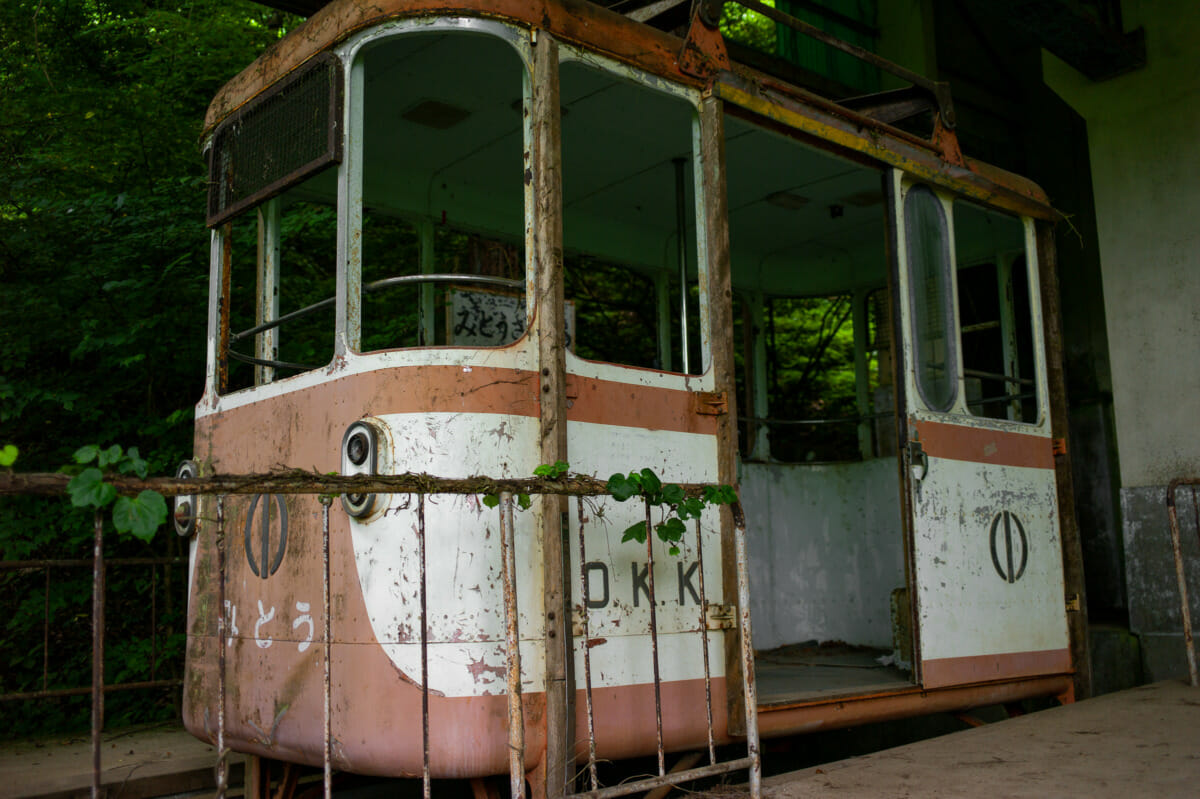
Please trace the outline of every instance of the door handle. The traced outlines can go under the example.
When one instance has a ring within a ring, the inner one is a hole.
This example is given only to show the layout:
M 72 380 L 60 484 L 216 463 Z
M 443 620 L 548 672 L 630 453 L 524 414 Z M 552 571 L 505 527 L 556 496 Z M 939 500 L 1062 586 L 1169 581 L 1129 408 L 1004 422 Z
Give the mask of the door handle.
M 924 451 L 920 441 L 916 439 L 913 439 L 908 442 L 908 459 L 910 471 L 913 479 L 918 485 L 926 476 L 928 472 L 928 457 Z

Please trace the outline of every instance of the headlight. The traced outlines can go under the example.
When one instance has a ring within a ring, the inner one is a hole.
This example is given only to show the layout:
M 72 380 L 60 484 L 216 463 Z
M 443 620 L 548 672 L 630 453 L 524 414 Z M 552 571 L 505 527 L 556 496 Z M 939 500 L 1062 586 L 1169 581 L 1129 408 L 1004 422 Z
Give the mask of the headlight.
M 194 533 L 196 528 L 198 495 L 191 494 L 175 496 L 173 513 L 175 532 L 182 537 L 189 537 Z M 177 467 L 176 478 L 182 480 L 194 479 L 198 477 L 198 468 L 194 461 L 185 460 Z
M 349 426 L 342 439 L 341 474 L 346 475 L 377 475 L 386 467 L 382 443 L 386 442 L 386 433 L 382 425 L 373 420 L 361 420 Z M 353 517 L 363 519 L 369 516 L 383 504 L 378 494 L 344 494 L 342 498 L 342 504 L 347 513 Z

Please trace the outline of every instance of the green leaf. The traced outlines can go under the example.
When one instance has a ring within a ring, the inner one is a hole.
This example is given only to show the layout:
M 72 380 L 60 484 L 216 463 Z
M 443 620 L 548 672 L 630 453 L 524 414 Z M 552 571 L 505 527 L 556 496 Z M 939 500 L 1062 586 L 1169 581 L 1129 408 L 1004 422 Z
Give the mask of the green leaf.
M 85 464 L 90 462 L 98 456 L 100 452 L 100 448 L 95 444 L 83 446 L 74 453 L 74 460 L 79 464 Z
M 701 499 L 692 497 L 685 500 L 678 508 L 678 514 L 681 519 L 692 518 L 699 519 L 706 503 Z
M 731 504 L 737 502 L 737 495 L 735 490 L 730 485 L 723 485 L 719 486 L 706 486 L 704 492 L 704 499 L 711 504 Z
M 100 451 L 98 461 L 99 468 L 103 468 L 115 464 L 121 459 L 123 452 L 121 446 L 114 444 L 107 449 Z
M 165 522 L 167 517 L 167 505 L 162 495 L 153 491 L 147 490 L 141 492 L 136 498 L 118 497 L 113 509 L 113 524 L 118 532 L 127 532 L 144 541 L 148 541 L 152 539 L 159 526 Z
M 671 484 L 663 487 L 662 493 L 663 501 L 672 505 L 677 505 L 684 501 L 685 497 L 685 493 L 681 486 L 675 484 Z
M 673 545 L 668 549 L 670 556 L 677 556 L 680 554 L 680 550 L 678 546 Z
M 111 503 L 116 496 L 116 488 L 103 482 L 103 474 L 99 469 L 92 467 L 85 470 L 71 480 L 66 487 L 73 506 L 102 508 Z
M 517 505 L 523 510 L 528 510 L 531 505 L 531 500 L 529 494 L 517 494 Z
M 128 450 L 125 457 L 122 458 L 118 466 L 118 471 L 123 474 L 127 474 L 133 471 L 139 477 L 144 479 L 147 475 L 147 462 L 141 458 L 137 448 L 133 447 Z
M 16 461 L 18 454 L 18 449 L 15 445 L 7 444 L 0 451 L 0 467 L 11 467 Z
M 640 473 L 642 486 L 645 492 L 652 495 L 658 493 L 662 488 L 662 483 L 652 470 L 648 468 L 643 468 Z
M 621 540 L 625 542 L 632 540 L 636 541 L 640 543 L 645 543 L 647 534 L 645 522 L 639 522 L 632 525 L 625 530 Z
M 614 498 L 617 502 L 624 502 L 636 495 L 640 492 L 640 487 L 636 485 L 619 472 L 611 476 L 606 485 L 606 489 Z
M 680 518 L 672 517 L 656 526 L 656 531 L 661 541 L 668 542 L 678 542 L 686 532 L 686 527 Z
M 500 502 L 499 496 L 495 494 L 488 494 L 483 496 L 482 501 L 485 506 L 489 508 L 496 508 Z
M 569 469 L 569 463 L 558 459 L 554 464 L 541 464 L 534 469 L 534 475 L 556 479 L 566 474 Z

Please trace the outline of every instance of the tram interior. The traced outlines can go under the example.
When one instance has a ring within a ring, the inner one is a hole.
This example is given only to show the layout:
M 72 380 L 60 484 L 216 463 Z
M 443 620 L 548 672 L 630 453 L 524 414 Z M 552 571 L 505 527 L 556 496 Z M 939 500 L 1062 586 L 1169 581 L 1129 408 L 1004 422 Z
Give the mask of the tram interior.
M 892 330 L 882 173 L 729 115 L 725 121 L 729 226 L 735 309 L 734 329 L 713 331 L 714 339 L 732 336 L 737 363 L 742 492 L 750 539 L 752 609 L 760 703 L 767 705 L 911 686 L 912 642 L 897 459 Z M 455 272 L 524 279 L 523 66 L 515 51 L 501 39 L 467 33 L 419 33 L 382 41 L 363 52 L 362 350 L 466 343 L 449 288 L 421 282 L 371 290 L 371 282 L 398 276 Z M 572 356 L 632 366 L 699 373 L 704 370 L 697 281 L 692 109 L 684 100 L 597 68 L 564 49 L 561 69 L 564 260 Z M 336 171 L 328 169 L 259 208 L 257 217 L 274 217 L 263 245 L 254 212 L 234 223 L 232 328 L 241 331 L 262 319 L 263 278 L 254 253 L 274 245 L 280 256 L 277 317 L 333 296 L 336 254 Z M 230 390 L 241 389 L 322 365 L 332 357 L 333 311 L 330 305 L 279 328 L 271 365 L 230 363 Z M 995 241 L 966 258 L 963 242 L 987 239 L 977 229 L 993 225 L 989 214 L 962 214 L 959 266 L 992 270 L 980 280 L 960 278 L 960 304 L 973 309 L 982 332 L 997 313 Z M 975 412 L 1020 417 L 1027 397 L 988 402 L 982 376 L 975 383 Z M 995 344 L 974 347 L 980 376 L 1006 372 Z M 477 343 L 506 344 L 520 336 L 523 311 L 506 328 Z M 1020 248 L 1020 223 L 1006 220 L 1005 246 Z M 1021 374 L 1032 374 L 1027 340 L 1020 345 Z

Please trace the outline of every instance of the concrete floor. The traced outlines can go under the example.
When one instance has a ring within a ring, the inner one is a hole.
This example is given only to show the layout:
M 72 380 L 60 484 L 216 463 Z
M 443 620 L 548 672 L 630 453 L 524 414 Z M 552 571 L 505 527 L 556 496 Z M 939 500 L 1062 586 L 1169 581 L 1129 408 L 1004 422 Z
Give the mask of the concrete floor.
M 1179 682 L 1161 682 L 867 755 L 772 777 L 763 782 L 766 799 L 805 799 L 812 797 L 919 799 L 986 796 L 990 799 L 1141 799 L 1191 799 L 1200 796 L 1200 690 Z
M 101 781 L 110 797 L 133 799 L 207 791 L 214 786 L 215 748 L 196 739 L 177 725 L 161 725 L 145 728 L 112 732 L 103 734 L 101 753 Z M 0 796 L 15 799 L 55 799 L 88 796 L 92 782 L 92 754 L 90 737 L 83 735 L 74 738 L 13 742 L 0 745 Z M 234 754 L 231 758 L 231 770 L 239 785 L 243 757 Z

